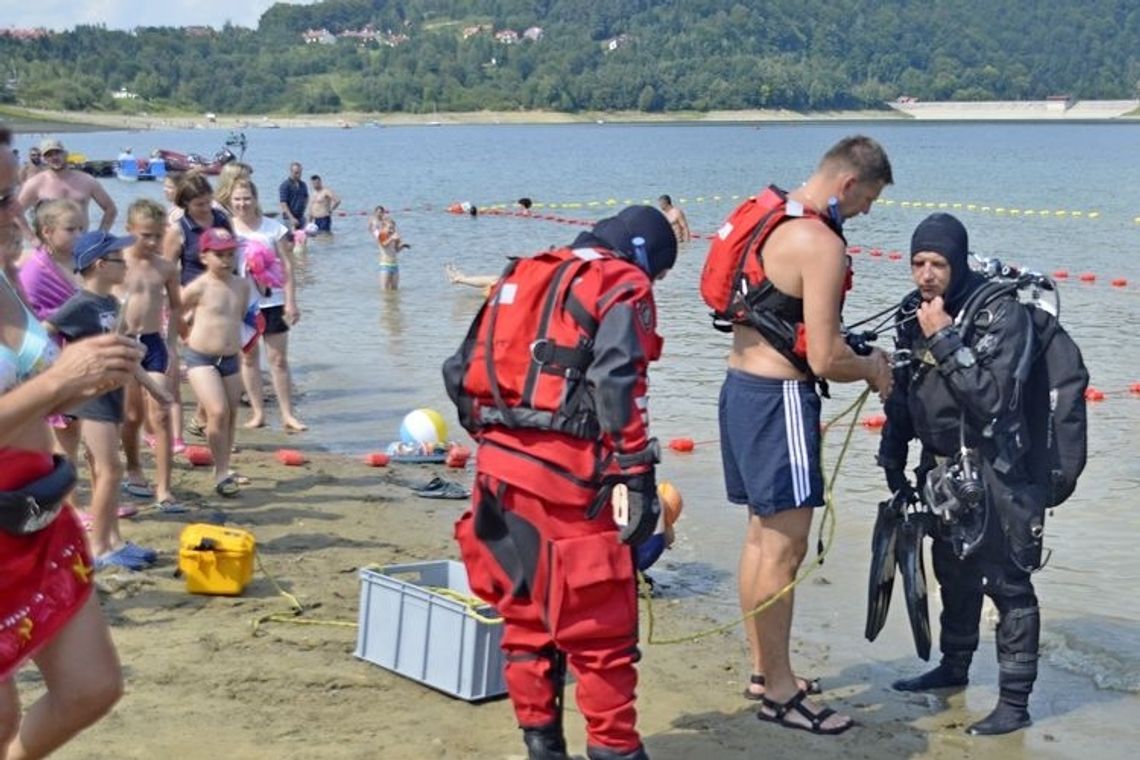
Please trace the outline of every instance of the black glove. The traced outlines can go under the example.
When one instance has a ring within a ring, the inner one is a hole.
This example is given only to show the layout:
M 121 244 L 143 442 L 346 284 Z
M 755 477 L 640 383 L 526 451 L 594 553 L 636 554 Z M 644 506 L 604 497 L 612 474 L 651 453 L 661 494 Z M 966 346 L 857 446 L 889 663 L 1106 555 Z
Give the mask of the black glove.
M 907 478 L 904 470 L 898 469 L 885 469 L 886 480 L 889 488 L 893 494 L 901 493 L 904 500 L 908 503 L 916 503 L 918 499 L 914 487 Z
M 658 498 L 654 469 L 628 479 L 623 482 L 627 490 L 628 510 L 628 522 L 621 530 L 619 538 L 622 542 L 636 547 L 647 540 L 653 535 L 661 513 L 661 508 Z M 615 498 L 620 498 L 615 493 Z

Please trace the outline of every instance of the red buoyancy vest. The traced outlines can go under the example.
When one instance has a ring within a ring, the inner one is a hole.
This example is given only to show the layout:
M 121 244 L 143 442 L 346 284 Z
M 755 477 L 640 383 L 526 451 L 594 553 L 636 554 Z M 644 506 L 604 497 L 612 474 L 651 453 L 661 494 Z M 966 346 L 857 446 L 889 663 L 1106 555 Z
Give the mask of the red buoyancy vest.
M 786 192 L 772 184 L 757 196 L 750 196 L 732 212 L 712 240 L 702 272 L 700 286 L 702 298 L 713 310 L 714 327 L 728 332 L 733 324 L 749 325 L 755 329 L 796 368 L 812 376 L 807 360 L 807 338 L 803 320 L 803 299 L 781 293 L 766 276 L 763 265 L 762 249 L 774 230 L 786 220 L 800 218 L 817 219 L 842 236 L 825 217 L 813 209 L 788 198 Z M 849 258 L 844 290 L 850 290 L 853 281 Z
M 551 475 L 581 488 L 583 497 L 597 486 L 615 452 L 637 451 L 648 442 L 647 421 L 643 416 L 647 364 L 660 356 L 661 339 L 655 333 L 656 317 L 649 278 L 640 269 L 602 249 L 563 248 L 512 261 L 492 290 L 459 350 L 443 364 L 444 381 L 463 425 L 480 442 L 479 468 L 536 492 Z M 595 386 L 586 376 L 595 360 L 595 338 L 605 314 L 618 302 L 631 306 L 630 330 L 635 332 L 641 356 L 625 419 L 600 419 Z

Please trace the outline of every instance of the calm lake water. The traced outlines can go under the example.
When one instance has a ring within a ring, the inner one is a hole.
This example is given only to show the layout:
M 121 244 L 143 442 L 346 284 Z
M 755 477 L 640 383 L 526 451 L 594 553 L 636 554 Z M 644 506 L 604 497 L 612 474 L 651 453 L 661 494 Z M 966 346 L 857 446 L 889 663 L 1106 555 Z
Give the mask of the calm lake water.
M 906 251 L 913 226 L 934 209 L 955 212 L 967 224 L 974 251 L 1051 272 L 1064 267 L 1074 278 L 1061 288 L 1063 321 L 1082 347 L 1093 381 L 1109 398 L 1090 407 L 1090 461 L 1076 494 L 1047 524 L 1052 561 L 1037 578 L 1043 611 L 1046 667 L 1033 702 L 1038 724 L 1023 746 L 1037 756 L 1070 756 L 1042 736 L 1059 729 L 1117 757 L 1140 733 L 1128 719 L 1140 705 L 1140 565 L 1137 561 L 1140 399 L 1127 392 L 1140 377 L 1140 341 L 1134 328 L 1140 308 L 1140 183 L 1134 157 L 1140 154 L 1140 126 L 1129 124 L 905 124 L 891 123 L 704 126 L 469 126 L 248 131 L 250 161 L 263 196 L 272 200 L 291 160 L 300 160 L 342 196 L 348 216 L 334 219 L 335 240 L 310 245 L 299 298 L 304 315 L 290 342 L 302 416 L 313 428 L 304 440 L 351 454 L 380 450 L 397 436 L 401 416 L 418 405 L 439 408 L 452 422 L 454 437 L 463 438 L 439 381 L 439 364 L 457 345 L 481 300 L 475 290 L 448 285 L 442 267 L 450 262 L 471 273 L 498 273 L 508 257 L 571 241 L 581 228 L 553 221 L 484 215 L 474 219 L 443 213 L 449 203 L 469 200 L 482 208 L 526 196 L 558 208 L 539 213 L 595 220 L 623 204 L 671 193 L 698 233 L 714 231 L 736 200 L 774 182 L 790 188 L 805 179 L 824 150 L 840 137 L 860 131 L 880 139 L 891 155 L 896 181 L 870 215 L 848 222 L 848 239 L 864 251 L 855 257 L 856 281 L 846 309 L 849 322 L 886 307 L 911 288 L 905 262 L 871 258 L 868 248 Z M 859 428 L 837 484 L 838 538 L 823 570 L 831 585 L 807 588 L 797 609 L 796 637 L 831 648 L 839 667 L 869 662 L 876 682 L 916 670 L 900 598 L 878 643 L 862 641 L 868 539 L 875 504 L 886 491 L 873 460 L 878 435 Z M 729 339 L 711 329 L 696 285 L 706 246 L 697 240 L 682 250 L 676 270 L 657 288 L 666 357 L 653 369 L 651 411 L 658 438 L 716 439 L 716 400 Z M 729 621 L 735 610 L 734 566 L 745 517 L 724 501 L 717 444 L 707 442 L 687 456 L 668 453 L 659 475 L 674 480 L 685 494 L 687 515 L 662 574 L 674 594 L 707 593 L 709 610 Z M 226 136 L 221 130 L 68 135 L 68 147 L 94 158 L 113 157 L 127 143 L 141 156 L 158 147 L 212 154 Z M 362 215 L 378 203 L 394 209 L 402 235 L 413 247 L 402 256 L 399 292 L 379 291 L 375 249 Z M 967 707 L 981 711 L 992 698 L 996 675 L 988 636 L 976 661 L 977 674 Z M 105 181 L 122 207 L 137 194 L 160 197 L 160 187 Z M 824 414 L 839 412 L 858 392 L 852 386 L 835 388 Z M 1084 270 L 1098 274 L 1094 285 L 1075 282 Z M 1127 278 L 1128 288 L 1110 287 L 1112 278 Z M 832 462 L 840 435 L 828 441 Z M 873 400 L 862 414 L 879 412 Z

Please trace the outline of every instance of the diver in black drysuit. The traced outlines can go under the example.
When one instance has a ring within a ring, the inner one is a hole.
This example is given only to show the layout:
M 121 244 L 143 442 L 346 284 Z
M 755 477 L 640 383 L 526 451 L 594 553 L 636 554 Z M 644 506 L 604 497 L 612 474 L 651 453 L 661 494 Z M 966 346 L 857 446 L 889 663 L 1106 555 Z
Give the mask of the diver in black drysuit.
M 996 633 L 1000 694 L 996 709 L 966 730 L 973 735 L 1005 734 L 1029 725 L 1028 701 L 1037 673 L 1040 622 L 1038 604 L 1030 573 L 1040 566 L 1046 490 L 1030 476 L 1024 419 L 1014 379 L 1015 369 L 1032 337 L 1027 310 L 1016 302 L 1016 295 L 1002 297 L 978 314 L 977 328 L 963 338 L 956 323 L 927 335 L 913 312 L 933 297 L 922 292 L 916 254 L 937 252 L 950 264 L 950 279 L 943 295 L 945 313 L 954 319 L 986 279 L 969 269 L 967 230 L 949 214 L 933 214 L 916 227 L 911 246 L 912 268 L 920 288 L 905 299 L 899 313 L 898 349 L 911 351 L 912 361 L 896 370 L 894 388 L 885 406 L 887 418 L 877 460 L 893 493 L 911 487 L 905 475 L 908 441 L 918 437 L 923 449 L 916 472 L 920 494 L 928 480 L 948 486 L 937 463 L 954 459 L 962 447 L 961 433 L 968 448 L 975 450 L 985 499 L 956 525 L 945 520 L 932 521 L 934 573 L 941 585 L 940 665 L 921 675 L 893 683 L 895 690 L 912 691 L 964 686 L 978 640 L 983 593 L 992 599 L 1001 614 Z

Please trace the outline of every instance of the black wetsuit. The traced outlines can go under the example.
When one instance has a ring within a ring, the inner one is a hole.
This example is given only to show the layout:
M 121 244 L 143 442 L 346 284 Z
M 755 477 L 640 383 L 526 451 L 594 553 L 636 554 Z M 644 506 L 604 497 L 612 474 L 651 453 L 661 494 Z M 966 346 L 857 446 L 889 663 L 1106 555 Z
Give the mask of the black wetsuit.
M 896 370 L 894 390 L 886 403 L 886 418 L 878 458 L 894 491 L 904 482 L 908 442 L 917 437 L 923 445 L 918 469 L 919 491 L 938 457 L 953 457 L 960 448 L 960 429 L 964 426 L 966 446 L 978 449 L 987 518 L 984 537 L 975 551 L 964 559 L 957 558 L 944 525 L 934 535 L 933 562 L 943 601 L 940 636 L 943 665 L 958 676 L 950 683 L 923 682 L 928 686 L 964 684 L 972 654 L 977 649 L 983 593 L 992 598 L 1002 616 L 996 634 L 1001 702 L 1024 710 L 1038 670 L 1039 611 L 1030 572 L 1040 564 L 1046 490 L 1032 480 L 1028 467 L 1028 444 L 1023 434 L 1025 412 L 1016 399 L 1015 369 L 1031 337 L 1028 311 L 1011 296 L 1004 296 L 984 310 L 989 325 L 979 325 L 964 343 L 957 327 L 950 327 L 927 340 L 914 319 L 899 327 L 899 348 L 914 352 L 910 365 Z M 900 314 L 918 306 L 917 292 L 905 303 Z

